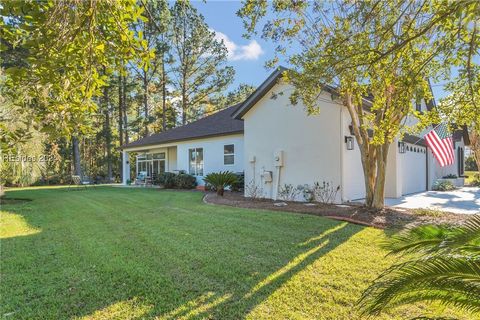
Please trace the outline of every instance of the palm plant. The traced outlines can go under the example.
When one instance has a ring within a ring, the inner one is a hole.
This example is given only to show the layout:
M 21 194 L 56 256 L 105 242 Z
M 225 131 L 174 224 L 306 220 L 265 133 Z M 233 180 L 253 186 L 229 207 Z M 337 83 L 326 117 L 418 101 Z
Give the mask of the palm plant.
M 394 237 L 386 246 L 390 250 L 390 254 L 407 254 L 408 260 L 397 263 L 381 274 L 364 293 L 359 302 L 363 315 L 376 315 L 383 311 L 402 305 L 423 301 L 428 302 L 436 301 L 446 306 L 450 306 L 474 313 L 480 313 L 480 215 L 475 215 L 462 226 L 457 227 L 439 226 L 422 226 L 407 230 Z
M 222 172 L 208 174 L 204 177 L 204 181 L 209 185 L 211 186 L 213 190 L 216 190 L 217 194 L 217 195 L 222 196 L 224 195 L 224 191 L 226 187 L 230 187 L 234 185 L 238 180 L 237 176 L 233 173 L 229 171 L 220 171 Z

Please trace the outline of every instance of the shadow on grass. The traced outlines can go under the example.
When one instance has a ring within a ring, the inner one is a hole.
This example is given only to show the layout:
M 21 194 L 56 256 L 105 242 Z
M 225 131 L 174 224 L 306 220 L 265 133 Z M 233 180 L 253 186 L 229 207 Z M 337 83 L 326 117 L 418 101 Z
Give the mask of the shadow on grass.
M 1 315 L 10 314 L 15 318 L 63 318 L 78 317 L 112 319 L 124 318 L 135 319 L 153 318 L 168 319 L 210 318 L 233 319 L 243 318 L 295 275 L 363 229 L 364 227 L 327 219 L 291 214 L 272 213 L 204 205 L 197 193 L 158 192 L 150 190 L 98 188 L 81 192 L 69 193 L 56 190 L 26 190 L 18 193 L 39 201 L 17 206 L 8 206 L 8 211 L 23 218 L 28 225 L 42 231 L 26 236 L 3 239 L 1 244 L 4 258 L 1 262 L 3 277 L 1 285 L 2 302 Z

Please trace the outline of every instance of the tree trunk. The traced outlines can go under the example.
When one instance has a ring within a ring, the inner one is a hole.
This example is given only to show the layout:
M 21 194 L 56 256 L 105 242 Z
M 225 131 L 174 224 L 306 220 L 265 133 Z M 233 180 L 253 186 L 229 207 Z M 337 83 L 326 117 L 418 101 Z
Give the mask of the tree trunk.
M 187 98 L 187 65 L 188 63 L 186 58 L 187 58 L 186 46 L 187 36 L 187 32 L 186 28 L 187 24 L 186 19 L 186 14 L 184 14 L 183 17 L 183 40 L 182 55 L 182 59 L 181 61 L 183 65 L 182 68 L 182 124 L 186 126 L 187 120 L 187 110 L 189 106 L 188 107 Z
M 470 132 L 470 149 L 471 149 L 478 168 L 480 171 L 480 134 L 474 129 L 473 128 Z
M 187 123 L 187 110 L 186 97 L 184 93 L 182 91 L 182 125 L 186 125 Z
M 147 73 L 144 69 L 143 78 L 143 96 L 144 116 L 145 120 L 144 127 L 144 137 L 147 137 L 149 134 L 148 123 L 149 119 L 148 104 L 148 84 Z
M 385 193 L 386 171 L 387 160 L 389 147 L 388 142 L 387 144 L 376 146 L 377 151 L 376 166 L 376 171 L 375 184 L 374 195 L 373 200 L 370 206 L 377 209 L 382 209 L 384 206 Z
M 187 112 L 189 108 L 187 98 L 187 75 L 185 69 L 182 74 L 182 93 L 181 91 L 182 97 L 182 125 L 186 125 L 187 123 Z
M 82 171 L 81 164 L 80 151 L 78 137 L 74 136 L 72 138 L 72 148 L 73 156 L 74 162 L 73 160 L 74 170 L 74 175 L 80 176 L 82 179 Z
M 353 103 L 353 98 L 351 95 L 345 94 L 344 104 L 347 108 L 352 119 L 352 124 L 354 133 L 361 155 L 361 159 L 364 175 L 365 190 L 366 196 L 365 201 L 365 205 L 370 208 L 381 209 L 384 207 L 384 196 L 386 172 L 386 166 L 389 147 L 389 143 L 378 146 L 371 144 L 368 131 L 362 124 L 363 111 L 362 106 L 355 106 Z
M 121 147 L 124 143 L 123 142 L 123 93 L 122 75 L 119 74 L 118 79 L 118 122 L 119 140 L 119 144 Z M 123 182 L 123 162 L 120 156 L 119 167 L 120 178 Z
M 123 96 L 122 100 L 123 104 L 122 103 L 123 115 L 123 119 L 125 138 L 125 144 L 129 144 L 128 124 L 128 117 L 127 98 L 127 77 L 123 75 L 123 91 L 122 89 Z
M 112 170 L 112 165 L 111 142 L 111 138 L 110 117 L 109 102 L 108 87 L 104 87 L 104 93 L 103 91 L 104 96 L 105 112 L 105 139 L 106 149 L 107 171 L 107 177 L 109 182 L 111 182 L 113 177 Z
M 123 132 L 123 82 L 122 78 L 124 78 L 120 75 L 119 74 L 118 81 L 118 123 L 119 139 L 119 143 L 121 147 L 124 143 L 123 140 L 124 135 Z
M 166 131 L 167 126 L 166 125 L 166 80 L 165 61 L 165 54 L 163 51 L 162 56 L 162 131 Z

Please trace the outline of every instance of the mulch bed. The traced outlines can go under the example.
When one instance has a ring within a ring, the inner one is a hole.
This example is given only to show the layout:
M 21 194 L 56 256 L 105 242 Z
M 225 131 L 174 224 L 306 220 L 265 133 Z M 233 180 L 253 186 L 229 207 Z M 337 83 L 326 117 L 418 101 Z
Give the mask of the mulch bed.
M 214 192 L 205 193 L 204 202 L 211 204 L 224 205 L 242 208 L 261 209 L 267 210 L 291 212 L 315 215 L 383 229 L 388 228 L 401 228 L 424 224 L 460 224 L 472 216 L 465 214 L 457 214 L 445 212 L 440 216 L 427 216 L 415 214 L 413 210 L 408 209 L 387 207 L 382 210 L 375 210 L 369 209 L 359 204 L 337 205 L 316 203 L 313 205 L 306 205 L 305 203 L 281 201 L 275 201 L 268 199 L 258 199 L 254 200 L 246 198 L 241 193 L 225 192 L 224 197 L 217 196 Z M 287 204 L 286 206 L 277 206 L 273 204 L 283 202 Z

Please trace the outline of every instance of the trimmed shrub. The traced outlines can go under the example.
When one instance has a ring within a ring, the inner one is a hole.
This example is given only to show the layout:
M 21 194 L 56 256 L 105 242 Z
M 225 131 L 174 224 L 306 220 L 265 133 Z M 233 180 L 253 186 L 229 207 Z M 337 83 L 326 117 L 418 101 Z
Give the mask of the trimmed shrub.
M 175 175 L 174 182 L 176 188 L 181 189 L 192 189 L 196 187 L 196 177 L 189 174 L 177 174 L 179 175 Z
M 425 208 L 416 208 L 418 209 L 413 209 L 411 212 L 415 215 L 421 216 L 438 217 L 439 217 L 445 214 L 441 211 L 437 209 Z
M 175 180 L 176 174 L 171 172 L 166 172 L 159 174 L 156 178 L 155 183 L 159 185 L 161 185 L 168 189 L 175 188 Z
M 321 183 L 319 182 L 315 182 L 312 189 L 312 192 L 315 200 L 323 204 L 330 204 L 334 202 L 338 193 L 339 192 L 341 187 L 339 186 L 334 187 L 333 183 L 332 183 L 324 181 Z
M 281 186 L 278 192 L 278 197 L 283 200 L 288 201 L 295 201 L 300 192 L 298 189 L 291 184 L 283 184 L 285 185 Z
M 472 181 L 471 184 L 473 186 L 480 187 L 480 173 L 476 173 L 476 175 L 475 173 Z
M 465 159 L 465 170 L 468 171 L 478 171 L 479 169 L 477 165 L 476 161 L 473 155 L 471 155 Z
M 237 178 L 237 182 L 232 185 L 231 187 L 232 191 L 241 191 L 245 189 L 245 176 L 243 172 L 239 172 L 241 173 L 235 173 L 235 174 Z
M 443 176 L 443 179 L 456 179 L 459 177 L 455 174 L 449 174 L 445 176 Z
M 436 181 L 433 186 L 432 189 L 435 191 L 448 191 L 455 190 L 456 188 L 454 184 L 452 182 L 448 181 Z
M 216 191 L 219 196 L 223 196 L 225 188 L 230 187 L 239 182 L 238 181 L 237 175 L 229 171 L 222 171 L 224 172 L 212 173 L 205 176 L 204 179 L 205 183 L 210 186 L 212 190 Z
M 246 196 L 254 201 L 258 199 L 260 199 L 264 197 L 264 192 L 262 187 L 254 182 L 254 180 L 249 181 L 251 182 L 245 184 L 245 192 Z

